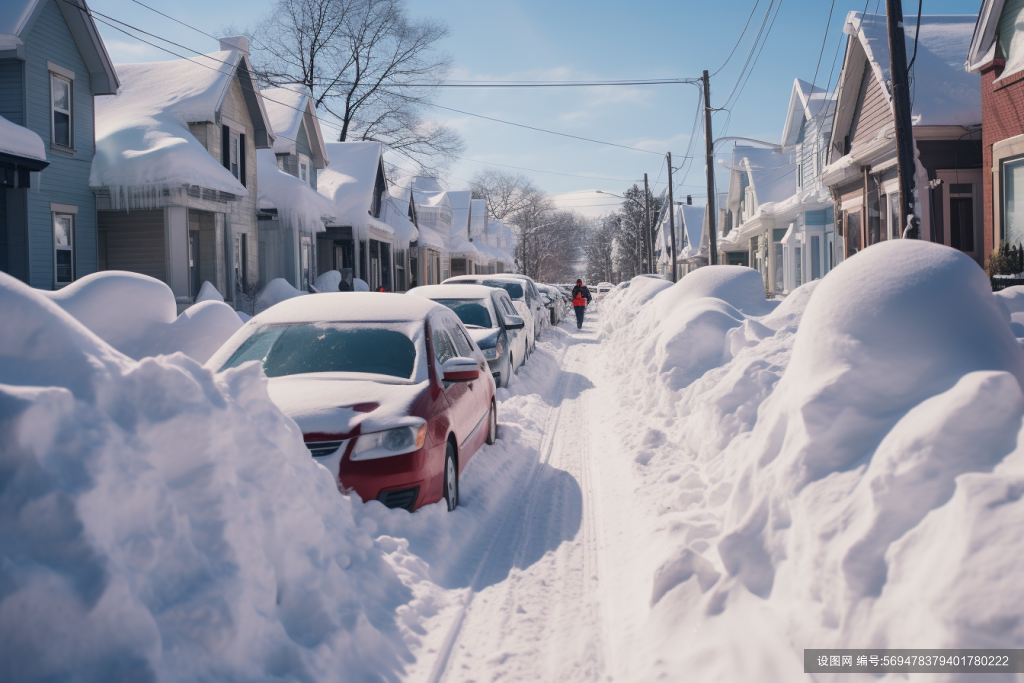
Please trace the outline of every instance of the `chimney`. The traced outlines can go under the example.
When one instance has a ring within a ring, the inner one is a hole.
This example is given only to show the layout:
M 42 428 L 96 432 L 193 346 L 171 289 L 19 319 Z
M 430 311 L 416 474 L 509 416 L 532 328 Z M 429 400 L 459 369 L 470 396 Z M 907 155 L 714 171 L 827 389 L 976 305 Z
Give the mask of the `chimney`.
M 692 195 L 687 195 L 686 200 L 686 204 L 688 205 L 692 205 Z
M 219 39 L 220 50 L 224 51 L 233 50 L 237 50 L 247 55 L 249 54 L 249 39 L 245 36 L 228 36 Z

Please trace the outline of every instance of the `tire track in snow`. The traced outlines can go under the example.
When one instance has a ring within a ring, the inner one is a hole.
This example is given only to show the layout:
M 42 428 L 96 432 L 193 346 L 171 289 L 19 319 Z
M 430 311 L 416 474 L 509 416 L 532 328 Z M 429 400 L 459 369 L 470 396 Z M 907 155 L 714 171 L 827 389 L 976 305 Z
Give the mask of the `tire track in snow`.
M 590 448 L 590 414 L 587 394 L 594 386 L 579 370 L 585 369 L 586 346 L 578 343 L 568 347 L 561 357 L 562 370 L 556 402 L 544 432 L 539 458 L 530 473 L 527 483 L 484 557 L 435 666 L 431 681 L 487 678 L 509 680 L 608 680 L 605 656 L 609 651 L 604 604 L 598 599 L 601 570 L 599 504 L 597 478 Z M 504 580 L 492 585 L 487 583 L 491 561 L 500 569 L 512 566 Z M 493 555 L 491 551 L 499 541 L 511 551 Z M 530 556 L 547 548 L 555 548 L 529 563 Z M 593 322 L 584 328 L 585 338 L 592 339 Z
M 444 677 L 453 650 L 462 630 L 466 615 L 481 587 L 481 581 L 497 540 L 505 535 L 510 521 L 516 516 L 515 511 L 521 507 L 532 491 L 536 490 L 533 484 L 541 465 L 546 465 L 550 457 L 565 401 L 569 383 L 568 377 L 564 372 L 559 379 L 556 391 L 558 398 L 556 404 L 549 411 L 539 452 L 539 457 L 534 462 L 518 496 L 500 522 L 499 531 L 493 536 L 476 569 L 464 599 L 444 640 L 428 679 L 429 683 L 438 683 Z M 564 364 L 565 357 L 574 346 L 567 346 L 557 361 L 560 366 Z

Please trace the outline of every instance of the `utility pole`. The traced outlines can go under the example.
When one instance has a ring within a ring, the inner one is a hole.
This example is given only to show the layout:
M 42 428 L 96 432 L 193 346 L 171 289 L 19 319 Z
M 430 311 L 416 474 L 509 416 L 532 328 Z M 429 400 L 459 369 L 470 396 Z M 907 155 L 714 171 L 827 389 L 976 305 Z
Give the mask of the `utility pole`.
M 890 57 L 891 87 L 895 124 L 901 229 L 908 228 L 906 236 L 912 238 L 919 238 L 919 216 L 913 197 L 915 168 L 914 147 L 909 96 L 907 60 L 902 5 L 901 0 L 886 0 L 886 12 Z
M 650 209 L 648 179 L 646 172 L 644 175 L 645 209 L 645 231 L 646 229 L 645 239 L 647 246 L 647 272 L 653 272 L 653 235 L 650 220 Z
M 671 277 L 672 282 L 677 282 L 677 252 L 676 237 L 674 219 L 674 208 L 673 191 L 672 168 L 671 152 L 667 152 L 668 176 L 668 187 L 670 230 L 671 236 L 671 266 L 672 270 Z
M 718 265 L 715 205 L 714 160 L 712 130 L 712 110 L 710 104 L 710 82 L 708 70 L 704 70 L 702 76 L 705 110 L 705 124 L 704 128 L 706 151 L 707 205 L 706 211 L 708 216 L 709 236 L 709 264 Z

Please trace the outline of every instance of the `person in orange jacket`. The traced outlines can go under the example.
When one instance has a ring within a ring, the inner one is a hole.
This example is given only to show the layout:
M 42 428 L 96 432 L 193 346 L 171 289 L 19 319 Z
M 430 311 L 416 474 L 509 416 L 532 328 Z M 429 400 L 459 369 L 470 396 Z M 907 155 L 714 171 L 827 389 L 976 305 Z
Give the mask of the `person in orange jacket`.
M 572 295 L 573 299 L 572 303 L 577 317 L 577 324 L 578 330 L 582 328 L 583 321 L 586 308 L 592 300 L 591 294 L 588 289 L 583 283 L 581 279 L 578 279 L 576 285 L 572 291 Z

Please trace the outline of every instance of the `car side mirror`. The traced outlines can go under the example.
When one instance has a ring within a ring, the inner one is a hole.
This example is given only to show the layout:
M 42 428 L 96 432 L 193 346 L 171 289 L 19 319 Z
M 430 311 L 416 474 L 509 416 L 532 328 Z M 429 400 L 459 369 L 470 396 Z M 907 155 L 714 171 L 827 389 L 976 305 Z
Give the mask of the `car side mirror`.
M 525 321 L 519 316 L 512 316 L 510 315 L 505 317 L 505 328 L 508 330 L 521 329 L 525 327 Z
M 468 382 L 478 379 L 480 375 L 480 370 L 477 362 L 475 359 L 464 357 L 456 357 L 448 360 L 441 367 L 441 374 L 444 382 Z

